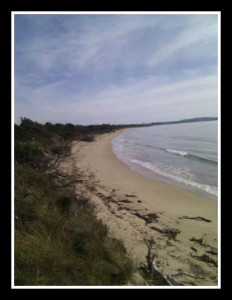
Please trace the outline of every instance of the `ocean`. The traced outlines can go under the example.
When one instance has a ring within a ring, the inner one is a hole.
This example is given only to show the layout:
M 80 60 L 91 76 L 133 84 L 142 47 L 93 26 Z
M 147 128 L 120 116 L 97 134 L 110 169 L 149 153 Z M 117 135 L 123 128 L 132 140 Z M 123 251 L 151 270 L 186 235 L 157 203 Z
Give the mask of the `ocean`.
M 145 176 L 179 186 L 192 192 L 211 200 L 217 200 L 218 196 L 218 121 L 206 121 L 202 122 L 184 123 L 154 126 L 147 127 L 133 128 L 126 131 L 112 140 L 112 148 L 117 158 L 126 164 L 133 170 L 138 172 Z

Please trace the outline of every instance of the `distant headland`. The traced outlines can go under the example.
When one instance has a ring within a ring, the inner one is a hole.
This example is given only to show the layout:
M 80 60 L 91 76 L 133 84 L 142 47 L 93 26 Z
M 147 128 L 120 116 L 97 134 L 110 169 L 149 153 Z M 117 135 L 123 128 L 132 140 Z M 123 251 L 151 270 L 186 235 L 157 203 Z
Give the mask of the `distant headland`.
M 150 124 L 154 125 L 159 125 L 172 124 L 183 123 L 196 122 L 209 121 L 218 120 L 218 117 L 200 117 L 202 118 L 198 118 L 184 119 L 176 121 L 160 122 L 156 122 Z
M 163 125 L 173 124 L 184 123 L 196 122 L 211 121 L 218 120 L 218 117 L 202 117 L 198 118 L 185 119 L 174 121 L 156 122 L 147 123 L 131 124 L 120 124 L 120 126 L 125 127 L 137 127 L 146 126 Z

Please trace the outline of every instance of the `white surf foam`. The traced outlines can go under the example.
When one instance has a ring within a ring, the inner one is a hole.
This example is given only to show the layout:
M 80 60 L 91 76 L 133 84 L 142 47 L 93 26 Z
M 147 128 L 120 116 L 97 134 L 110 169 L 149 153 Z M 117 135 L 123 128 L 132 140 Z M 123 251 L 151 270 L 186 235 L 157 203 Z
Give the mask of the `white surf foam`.
M 165 149 L 167 152 L 181 156 L 188 156 L 189 155 L 188 152 L 184 151 L 176 150 L 169 149 Z
M 218 191 L 217 187 L 209 185 L 201 184 L 194 181 L 188 178 L 189 179 L 184 178 L 180 176 L 177 176 L 166 171 L 161 169 L 161 168 L 152 164 L 148 162 L 144 162 L 136 159 L 131 159 L 130 161 L 140 166 L 157 174 L 170 179 L 184 184 L 190 186 L 194 188 L 197 188 L 217 197 Z M 184 171 L 185 173 L 184 169 L 183 172 L 180 172 L 180 170 L 176 170 L 176 173 L 179 175 L 184 175 Z M 189 174 L 188 177 L 190 177 Z

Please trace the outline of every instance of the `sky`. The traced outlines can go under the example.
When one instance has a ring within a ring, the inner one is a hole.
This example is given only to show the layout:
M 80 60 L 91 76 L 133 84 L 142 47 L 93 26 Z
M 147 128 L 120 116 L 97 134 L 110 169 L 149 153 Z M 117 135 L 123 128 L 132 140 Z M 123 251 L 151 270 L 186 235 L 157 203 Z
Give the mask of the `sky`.
M 14 14 L 14 109 L 15 123 L 20 124 L 20 117 L 25 117 L 41 123 L 49 122 L 53 123 L 94 124 L 122 124 L 158 122 L 198 117 L 210 117 L 218 115 L 218 14 L 141 14 L 102 14 Z

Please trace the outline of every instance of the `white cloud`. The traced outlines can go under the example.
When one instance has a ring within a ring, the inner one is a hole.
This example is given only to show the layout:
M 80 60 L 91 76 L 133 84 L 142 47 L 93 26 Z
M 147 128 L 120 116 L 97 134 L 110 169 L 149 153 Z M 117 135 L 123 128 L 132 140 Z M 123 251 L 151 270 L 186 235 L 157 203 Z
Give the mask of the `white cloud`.
M 201 19 L 201 24 L 190 24 L 190 26 L 186 28 L 185 27 L 180 30 L 177 35 L 174 35 L 171 39 L 167 40 L 163 46 L 156 50 L 154 54 L 148 59 L 148 64 L 153 66 L 161 62 L 166 59 L 171 57 L 184 50 L 184 55 L 186 55 L 186 50 L 189 57 L 197 56 L 201 56 L 206 57 L 209 55 L 215 54 L 217 49 L 213 43 L 217 37 L 217 25 L 215 22 L 208 24 L 204 24 Z
M 107 15 L 107 19 L 103 19 L 95 22 L 87 22 L 81 26 L 79 24 L 79 19 L 72 18 L 63 22 L 64 31 L 60 33 L 46 32 L 45 26 L 48 27 L 49 19 L 46 19 L 45 24 L 41 24 L 41 28 L 37 28 L 38 32 L 30 38 L 23 47 L 18 47 L 18 52 L 22 57 L 23 60 L 28 61 L 36 66 L 40 70 L 44 72 L 51 71 L 60 67 L 63 67 L 63 71 L 72 70 L 77 70 L 86 66 L 86 64 L 96 62 L 97 58 L 101 56 L 102 51 L 110 51 L 106 54 L 110 55 L 111 48 L 120 48 L 120 46 L 127 42 L 128 37 L 137 30 L 145 29 L 154 25 L 158 22 L 155 18 L 149 18 L 145 19 L 138 15 L 137 18 L 123 18 L 123 16 L 119 19 L 114 16 L 111 18 Z M 100 63 L 104 63 L 104 58 L 102 58 Z M 36 23 L 37 27 L 40 25 Z
M 67 102 L 63 101 L 56 104 L 54 99 L 50 98 L 56 98 L 56 85 L 51 85 L 41 89 L 31 92 L 27 102 L 24 103 L 24 110 L 32 118 L 36 118 L 40 115 L 41 121 L 66 122 L 71 119 L 73 123 L 115 123 L 122 122 L 126 123 L 135 122 L 147 122 L 164 120 L 165 116 L 170 119 L 178 118 L 178 114 L 183 116 L 187 113 L 191 113 L 197 116 L 208 115 L 217 115 L 217 78 L 212 76 L 202 77 L 169 84 L 165 84 L 155 87 L 155 77 L 140 81 L 135 80 L 131 83 L 123 86 L 113 86 L 90 96 L 69 94 Z M 29 98 L 34 100 L 37 105 L 33 105 Z M 17 114 L 21 113 L 20 109 Z M 30 109 L 34 106 L 34 110 Z M 204 102 L 204 107 L 201 103 Z

